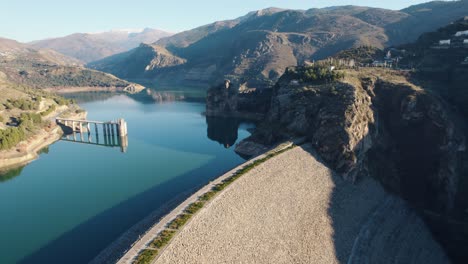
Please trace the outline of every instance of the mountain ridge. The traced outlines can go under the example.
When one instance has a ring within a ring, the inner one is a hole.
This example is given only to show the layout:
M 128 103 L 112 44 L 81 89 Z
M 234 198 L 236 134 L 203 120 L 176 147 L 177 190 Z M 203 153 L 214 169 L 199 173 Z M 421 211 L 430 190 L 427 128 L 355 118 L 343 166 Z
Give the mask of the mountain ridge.
M 172 33 L 156 29 L 149 28 L 145 28 L 137 31 L 126 29 L 92 33 L 75 33 L 62 37 L 50 38 L 42 40 L 38 40 L 27 43 L 29 45 L 34 48 L 41 49 L 47 48 L 78 59 L 86 63 L 129 50 L 136 47 L 141 43 L 152 43 L 163 37 L 172 35 Z
M 437 2 L 437 9 L 432 2 L 399 11 L 376 8 L 353 6 L 303 10 L 286 10 L 274 8 L 250 12 L 246 15 L 232 20 L 220 21 L 167 37 L 153 43 L 152 47 L 160 46 L 170 52 L 172 56 L 182 58 L 186 62 L 175 67 L 152 67 L 155 65 L 143 65 L 146 60 L 139 60 L 139 47 L 123 54 L 103 60 L 89 63 L 89 67 L 99 70 L 107 71 L 122 78 L 144 80 L 155 83 L 201 84 L 207 86 L 217 83 L 227 78 L 234 85 L 256 88 L 270 87 L 284 72 L 286 67 L 306 64 L 312 61 L 325 58 L 348 48 L 362 46 L 371 46 L 379 48 L 410 42 L 429 29 L 433 30 L 459 18 L 460 14 L 468 13 L 468 2 Z M 129 71 L 126 65 L 131 62 L 133 66 L 141 64 L 138 68 L 146 69 L 138 72 Z M 430 11 L 431 16 L 424 16 L 416 12 L 424 8 Z M 444 11 L 434 15 L 435 9 Z M 415 24 L 424 24 L 424 27 L 415 27 Z

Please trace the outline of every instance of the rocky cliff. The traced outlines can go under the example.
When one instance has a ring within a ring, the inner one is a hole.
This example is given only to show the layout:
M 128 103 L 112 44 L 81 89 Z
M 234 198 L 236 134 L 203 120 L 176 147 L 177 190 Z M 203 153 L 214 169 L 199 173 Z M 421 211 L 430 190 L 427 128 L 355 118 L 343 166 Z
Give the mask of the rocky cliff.
M 212 88 L 207 91 L 206 104 L 206 116 L 231 117 L 236 117 L 257 120 L 261 120 L 265 115 L 269 109 L 272 89 L 244 89 L 235 84 L 231 84 L 227 79 L 224 84 Z
M 298 80 L 296 76 L 285 73 L 273 89 L 270 108 L 263 122 L 252 136 L 239 144 L 235 150 L 244 154 L 252 154 L 252 144 L 272 144 L 282 139 L 294 137 L 304 137 L 315 146 L 317 152 L 325 162 L 352 182 L 359 181 L 361 177 L 371 176 L 379 180 L 388 190 L 401 196 L 425 216 L 438 216 L 431 223 L 433 230 L 458 230 L 457 242 L 446 231 L 438 232 L 438 236 L 455 260 L 466 259 L 466 255 L 460 247 L 468 240 L 468 224 L 467 199 L 464 195 L 468 186 L 465 179 L 467 174 L 466 163 L 465 129 L 460 115 L 439 96 L 409 82 L 412 77 L 407 73 L 381 69 L 345 70 L 346 78 L 335 82 L 317 83 Z

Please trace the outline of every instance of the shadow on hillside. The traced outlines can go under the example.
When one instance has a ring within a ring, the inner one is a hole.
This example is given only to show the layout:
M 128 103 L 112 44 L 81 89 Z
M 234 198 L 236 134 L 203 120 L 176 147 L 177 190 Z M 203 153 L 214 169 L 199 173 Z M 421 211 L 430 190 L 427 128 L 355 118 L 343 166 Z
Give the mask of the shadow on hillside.
M 431 233 L 424 222 L 410 206 L 403 200 L 386 192 L 379 182 L 369 177 L 359 177 L 354 184 L 344 179 L 338 174 L 333 172 L 331 177 L 334 187 L 329 199 L 328 216 L 331 220 L 333 232 L 333 244 L 336 258 L 338 262 L 343 264 L 376 263 L 449 263 L 445 253 L 438 243 L 433 238 Z M 310 145 L 302 145 L 301 148 L 307 152 L 318 161 L 326 165 Z

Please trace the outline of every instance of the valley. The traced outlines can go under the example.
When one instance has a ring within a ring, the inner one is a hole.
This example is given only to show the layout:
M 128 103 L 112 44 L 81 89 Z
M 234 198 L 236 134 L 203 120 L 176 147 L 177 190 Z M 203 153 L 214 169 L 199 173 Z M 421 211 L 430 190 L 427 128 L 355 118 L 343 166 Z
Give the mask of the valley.
M 468 134 L 468 0 L 427 2 L 400 9 L 348 5 L 299 9 L 274 7 L 261 9 L 239 15 L 239 10 L 217 15 L 222 20 L 177 31 L 161 30 L 146 23 L 142 28 L 71 34 L 21 42 L 0 37 L 0 209 L 5 214 L 0 220 L 0 263 L 264 263 L 466 263 L 468 256 L 464 246 L 468 243 L 468 158 L 466 150 Z M 84 120 L 127 121 L 129 133 L 124 142 L 114 142 L 114 129 L 72 129 L 56 118 L 74 119 L 88 126 Z M 191 19 L 179 15 L 167 21 L 182 25 Z M 147 21 L 166 15 L 155 9 Z M 135 12 L 133 18 L 136 22 L 141 13 Z

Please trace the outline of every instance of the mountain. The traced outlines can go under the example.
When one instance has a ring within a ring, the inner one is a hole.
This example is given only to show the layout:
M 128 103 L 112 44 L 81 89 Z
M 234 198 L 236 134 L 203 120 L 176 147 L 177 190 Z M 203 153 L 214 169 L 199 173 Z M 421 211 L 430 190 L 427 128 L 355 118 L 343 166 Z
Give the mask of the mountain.
M 48 49 L 43 49 L 39 50 L 33 49 L 26 44 L 21 43 L 14 40 L 3 38 L 0 37 L 0 58 L 2 58 L 4 62 L 15 59 L 20 59 L 27 55 L 31 59 L 38 61 L 45 61 L 52 62 L 56 64 L 67 65 L 82 65 L 82 62 L 74 58 L 69 57 L 52 50 Z
M 146 28 L 142 30 L 115 30 L 107 32 L 95 33 L 78 33 L 70 35 L 64 37 L 48 39 L 36 41 L 29 43 L 31 47 L 38 49 L 51 49 L 66 55 L 80 60 L 84 62 L 91 62 L 115 54 L 127 51 L 138 46 L 141 43 L 152 43 L 163 37 L 171 36 L 171 33 L 155 29 Z
M 253 88 L 271 87 L 288 66 L 302 65 L 315 60 L 324 58 L 351 47 L 366 46 L 373 46 L 381 49 L 387 46 L 400 44 L 415 40 L 422 33 L 435 29 L 468 14 L 468 1 L 452 1 L 450 2 L 433 2 L 397 11 L 375 8 L 352 6 L 341 6 L 329 8 L 302 10 L 287 10 L 271 8 L 250 13 L 237 19 L 217 22 L 162 39 L 150 45 L 142 45 L 131 51 L 88 64 L 92 68 L 109 72 L 123 78 L 158 83 L 172 83 L 210 85 L 217 83 L 226 78 L 234 85 Z M 177 63 L 158 63 L 159 59 L 143 58 L 140 54 L 151 54 L 155 58 L 163 55 L 176 58 Z M 127 67 L 130 63 L 134 68 Z
M 468 135 L 468 44 L 463 43 L 468 37 L 462 33 L 468 31 L 468 16 L 438 29 L 421 35 L 412 43 L 381 50 L 370 47 L 358 47 L 343 51 L 330 58 L 307 66 L 289 67 L 271 89 L 250 91 L 239 90 L 224 83 L 208 90 L 206 102 L 206 114 L 210 117 L 250 117 L 254 114 L 260 121 L 252 136 L 240 142 L 236 147 L 236 152 L 247 156 L 258 155 L 261 151 L 287 139 L 300 138 L 314 146 L 316 152 L 324 162 L 345 178 L 354 182 L 369 176 L 376 179 L 392 193 L 405 199 L 424 220 L 453 263 L 467 263 L 468 253 L 465 246 L 468 242 L 468 176 L 468 157 L 466 147 Z M 365 65 L 374 60 L 382 60 L 388 52 L 402 64 L 413 66 L 411 71 L 372 67 L 357 67 L 347 64 L 346 60 L 352 60 Z M 449 39 L 451 43 L 441 45 L 439 41 Z M 329 70 L 333 64 L 336 70 Z
M 82 63 L 77 59 L 68 57 L 55 51 L 47 49 L 36 50 L 25 44 L 10 39 L 0 38 L 0 74 L 10 82 L 16 84 L 20 84 L 35 88 L 46 88 L 51 90 L 55 90 L 67 87 L 96 87 L 110 89 L 132 89 L 137 86 L 110 74 L 89 69 L 83 67 Z

